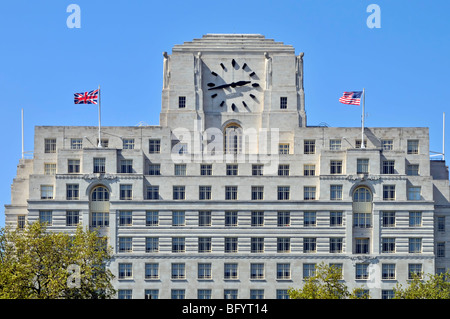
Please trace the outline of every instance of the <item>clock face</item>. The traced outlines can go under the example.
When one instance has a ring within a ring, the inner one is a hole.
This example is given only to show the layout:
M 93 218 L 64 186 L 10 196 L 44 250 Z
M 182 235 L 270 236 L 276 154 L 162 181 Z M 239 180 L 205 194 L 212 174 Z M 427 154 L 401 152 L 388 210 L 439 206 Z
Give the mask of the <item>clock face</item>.
M 232 59 L 225 59 L 209 64 L 205 72 L 203 94 L 204 92 L 205 101 L 212 111 L 225 112 L 250 112 L 258 110 L 261 99 L 260 97 L 262 91 L 260 77 L 256 70 L 249 63 L 237 58 Z

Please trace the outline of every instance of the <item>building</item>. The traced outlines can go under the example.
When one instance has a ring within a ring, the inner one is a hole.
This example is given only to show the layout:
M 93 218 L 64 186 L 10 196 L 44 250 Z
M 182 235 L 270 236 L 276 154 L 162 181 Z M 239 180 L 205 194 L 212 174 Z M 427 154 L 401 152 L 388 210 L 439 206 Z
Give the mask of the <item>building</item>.
M 449 172 L 443 161 L 430 161 L 428 129 L 423 127 L 399 128 L 365 128 L 363 141 L 360 128 L 307 127 L 303 83 L 303 53 L 296 55 L 293 47 L 258 35 L 209 34 L 200 38 L 174 47 L 171 54 L 163 53 L 163 82 L 160 126 L 102 127 L 100 148 L 97 127 L 39 126 L 35 128 L 34 158 L 21 160 L 12 187 L 11 205 L 6 206 L 6 224 L 21 227 L 28 221 L 44 220 L 52 231 L 73 232 L 78 224 L 99 230 L 101 235 L 107 236 L 114 251 L 114 259 L 109 266 L 116 277 L 114 282 L 119 298 L 286 298 L 289 287 L 300 287 L 318 263 L 334 264 L 342 269 L 343 278 L 350 288 L 363 287 L 374 298 L 390 298 L 397 282 L 405 284 L 412 273 L 432 273 L 445 271 L 449 266 Z

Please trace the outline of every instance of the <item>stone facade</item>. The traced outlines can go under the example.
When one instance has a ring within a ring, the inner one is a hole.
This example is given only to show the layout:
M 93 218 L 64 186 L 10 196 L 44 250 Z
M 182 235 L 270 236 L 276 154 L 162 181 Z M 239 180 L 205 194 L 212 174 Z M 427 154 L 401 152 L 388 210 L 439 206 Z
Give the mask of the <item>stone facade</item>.
M 430 161 L 428 128 L 364 128 L 364 147 L 361 149 L 361 128 L 308 127 L 306 121 L 303 82 L 303 54 L 296 56 L 293 47 L 256 35 L 210 35 L 174 47 L 171 54 L 164 53 L 161 126 L 118 127 L 102 127 L 103 147 L 97 147 L 98 127 L 36 126 L 33 159 L 21 160 L 12 187 L 11 205 L 6 206 L 6 225 L 16 226 L 41 219 L 49 222 L 49 230 L 72 232 L 79 223 L 108 237 L 115 256 L 109 267 L 117 277 L 114 282 L 119 298 L 283 298 L 289 287 L 299 287 L 318 263 L 334 264 L 342 268 L 343 278 L 350 288 L 363 287 L 374 298 L 388 298 L 397 283 L 406 283 L 410 272 L 436 273 L 448 269 L 449 189 L 448 170 L 443 161 Z

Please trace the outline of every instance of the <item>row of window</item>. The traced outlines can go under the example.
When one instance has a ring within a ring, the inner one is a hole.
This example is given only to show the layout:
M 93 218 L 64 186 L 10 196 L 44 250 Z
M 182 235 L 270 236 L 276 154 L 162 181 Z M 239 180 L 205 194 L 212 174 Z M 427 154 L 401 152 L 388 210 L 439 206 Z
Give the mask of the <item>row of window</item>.
M 79 184 L 66 184 L 66 200 L 80 200 L 80 193 Z M 131 184 L 120 184 L 119 200 L 133 200 L 133 190 Z M 145 199 L 150 200 L 161 200 L 159 185 L 151 185 L 146 187 Z M 43 200 L 54 200 L 54 185 L 41 185 L 40 190 L 40 198 Z M 172 187 L 172 200 L 186 200 L 186 186 L 182 185 L 176 185 Z M 198 200 L 212 200 L 212 185 L 201 185 L 198 189 Z M 343 200 L 343 184 L 337 185 L 330 185 L 330 200 Z M 290 186 L 277 186 L 277 200 L 292 200 Z M 303 200 L 317 200 L 317 186 L 303 186 Z M 421 200 L 421 186 L 409 186 L 407 189 L 407 200 Z M 396 194 L 395 185 L 383 185 L 383 200 L 396 200 Z M 225 186 L 224 200 L 238 200 L 238 186 Z M 264 200 L 264 186 L 251 186 L 251 200 Z
M 44 141 L 44 153 L 56 153 L 56 138 L 46 138 Z M 310 140 L 304 140 L 303 149 L 304 154 L 316 154 L 316 141 L 312 139 Z M 156 154 L 161 152 L 161 139 L 149 139 L 149 154 Z M 407 140 L 407 154 L 419 154 L 419 140 L 415 139 Z M 83 138 L 70 138 L 70 148 L 75 150 L 83 148 Z M 342 150 L 342 139 L 329 139 L 329 150 Z M 381 148 L 386 151 L 393 150 L 394 146 L 392 139 L 381 139 Z M 135 138 L 123 138 L 123 149 L 135 149 Z M 289 143 L 279 143 L 279 154 L 290 154 L 289 147 Z M 187 144 L 179 146 L 177 149 L 182 151 L 183 153 L 187 151 Z M 102 139 L 101 142 L 102 147 L 108 147 L 108 139 Z M 355 148 L 361 148 L 361 140 L 355 140 Z M 364 142 L 365 147 L 367 146 L 367 142 L 365 139 Z M 241 140 L 243 136 L 239 136 Z M 238 129 L 242 130 L 239 126 Z M 238 146 L 235 150 L 239 149 Z

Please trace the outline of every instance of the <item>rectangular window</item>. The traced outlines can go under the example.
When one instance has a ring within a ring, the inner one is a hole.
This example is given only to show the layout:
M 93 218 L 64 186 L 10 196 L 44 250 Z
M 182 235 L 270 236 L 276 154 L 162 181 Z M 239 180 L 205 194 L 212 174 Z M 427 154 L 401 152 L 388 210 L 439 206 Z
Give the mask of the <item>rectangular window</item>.
M 66 199 L 69 200 L 79 200 L 79 184 L 66 184 Z
M 70 141 L 70 148 L 74 150 L 75 149 L 82 149 L 82 146 L 83 142 L 82 144 L 83 139 L 81 138 L 71 138 Z
M 280 109 L 287 109 L 287 97 L 280 97 Z
M 290 165 L 288 164 L 280 164 L 278 167 L 278 176 L 289 176 L 290 174 Z
M 421 227 L 422 225 L 422 212 L 409 212 L 409 227 Z
M 201 175 L 204 176 L 211 176 L 212 174 L 212 164 L 201 164 L 200 171 Z
M 263 169 L 264 165 L 262 164 L 253 164 L 252 167 L 252 176 L 262 176 L 263 174 Z
M 186 176 L 186 164 L 175 164 L 174 167 L 174 175 L 177 176 Z
M 236 289 L 224 289 L 224 299 L 238 299 L 238 290 Z
M 304 164 L 304 176 L 315 176 L 315 164 Z
M 183 289 L 171 289 L 171 299 L 185 299 L 185 290 Z
M 212 263 L 199 263 L 198 266 L 198 279 L 212 279 L 211 264 Z
M 315 154 L 315 140 L 305 140 L 304 143 L 304 154 Z
M 330 174 L 342 174 L 342 160 L 331 160 L 330 163 Z
M 56 163 L 45 163 L 44 166 L 44 174 L 47 175 L 56 175 Z
M 277 196 L 278 200 L 289 200 L 290 198 L 290 187 L 288 186 L 278 186 L 277 189 Z
M 330 214 L 330 226 L 334 227 L 338 226 L 342 226 L 343 224 L 343 212 L 339 211 L 331 211 Z
M 342 200 L 343 198 L 343 185 L 330 185 L 330 200 Z
M 419 165 L 417 164 L 408 164 L 407 167 L 407 175 L 412 176 L 418 176 L 419 174 Z
M 173 237 L 172 240 L 172 252 L 175 253 L 184 253 L 185 251 L 185 238 L 183 237 Z
M 332 253 L 342 253 L 343 251 L 343 238 L 337 238 L 331 237 L 329 243 L 329 252 Z
M 101 142 L 101 147 L 106 148 L 108 148 L 109 144 L 109 140 L 107 139 L 103 139 L 102 137 Z M 96 145 L 100 144 L 99 143 L 99 139 L 96 140 Z
M 395 227 L 395 212 L 389 211 L 383 211 L 382 214 L 382 226 L 385 227 Z
M 289 253 L 290 251 L 290 238 L 286 237 L 280 237 L 278 238 L 277 239 L 277 253 Z
M 395 168 L 394 170 L 395 161 L 393 160 L 385 160 L 387 161 L 383 161 L 382 166 L 382 174 L 395 174 Z
M 101 174 L 105 173 L 106 169 L 105 171 L 106 159 L 104 158 L 94 158 L 93 161 L 93 173 L 101 173 Z
M 159 238 L 157 237 L 146 237 L 145 250 L 146 253 L 155 253 L 159 252 Z
M 199 237 L 198 240 L 198 252 L 201 253 L 207 253 L 211 252 L 211 237 Z
M 183 211 L 173 211 L 172 214 L 172 226 L 185 226 L 185 212 Z
M 419 154 L 419 140 L 408 140 L 407 143 L 407 154 Z
M 252 237 L 251 240 L 251 253 L 263 253 L 264 251 L 264 238 L 262 237 Z
M 355 254 L 369 254 L 369 238 L 358 238 L 356 239 L 355 240 Z
M 211 186 L 199 186 L 199 200 L 211 200 Z
M 264 226 L 264 212 L 262 211 L 252 211 L 251 214 L 251 226 L 254 227 L 260 227 Z
M 357 159 L 357 174 L 368 174 L 369 172 L 369 159 Z
M 211 299 L 212 291 L 211 289 L 198 289 L 197 294 L 197 299 Z
M 238 165 L 236 164 L 227 164 L 226 167 L 226 175 L 230 176 L 234 176 L 238 175 Z
M 423 275 L 422 270 L 422 264 L 408 264 L 408 279 L 412 279 L 416 276 L 420 279 L 422 279 Z
M 279 211 L 277 214 L 277 226 L 280 227 L 285 227 L 290 226 L 290 212 L 288 211 Z
M 145 263 L 145 279 L 150 280 L 154 280 L 159 279 L 159 264 L 157 263 Z
M 395 200 L 395 185 L 383 185 L 383 200 Z
M 186 106 L 186 96 L 179 96 L 178 101 L 178 107 L 181 108 L 185 108 Z
M 369 264 L 361 263 L 357 263 L 356 266 L 356 274 L 355 279 L 361 280 L 365 280 L 369 279 Z
M 160 146 L 161 142 L 160 139 L 150 139 L 149 142 L 149 153 L 152 154 L 160 153 Z
M 341 150 L 341 140 L 339 139 L 331 139 L 329 142 L 329 149 L 332 150 Z
M 393 140 L 391 139 L 383 139 L 382 141 L 381 139 L 381 144 L 382 148 L 384 151 L 388 151 L 393 150 Z
M 45 148 L 45 153 L 56 153 L 56 138 L 49 138 L 44 140 Z
M 185 271 L 185 264 L 183 263 L 172 263 L 172 267 L 171 278 L 174 279 L 184 279 L 186 278 Z
M 119 252 L 123 253 L 127 253 L 132 252 L 132 237 L 119 237 Z
M 135 140 L 132 138 L 124 138 L 123 141 L 123 149 L 134 149 L 135 145 Z
M 132 185 L 127 184 L 125 184 L 120 185 L 120 200 L 132 200 Z
M 95 228 L 96 227 L 108 227 L 109 225 L 109 213 L 105 212 L 93 212 L 91 218 L 91 226 Z
M 69 159 L 68 162 L 68 173 L 71 174 L 80 173 L 80 160 L 78 159 Z
M 290 147 L 289 143 L 279 143 L 279 154 L 290 154 Z
M 371 223 L 371 219 L 372 214 L 370 213 L 354 213 L 353 216 L 354 223 L 353 224 L 354 227 L 365 228 L 369 228 L 372 226 Z
M 173 200 L 185 200 L 185 186 L 173 186 Z
M 445 216 L 438 216 L 437 219 L 437 230 L 440 232 L 445 232 Z
M 238 251 L 238 238 L 236 237 L 225 237 L 224 240 L 224 244 L 225 244 L 224 248 L 224 252 L 227 253 L 237 253 Z
M 316 200 L 316 187 L 314 186 L 304 186 L 304 200 Z
M 408 200 L 421 200 L 421 187 L 419 186 L 410 186 L 412 187 L 408 187 L 408 192 L 407 194 Z
M 445 242 L 438 242 L 436 248 L 436 257 L 444 258 L 445 256 Z
M 79 219 L 79 211 L 69 210 L 71 211 L 66 211 L 66 226 L 76 226 L 78 225 L 80 220 Z
M 225 200 L 237 200 L 237 186 L 225 186 Z
M 264 279 L 264 264 L 262 263 L 251 263 L 250 266 L 250 279 L 256 280 L 260 280 Z
M 303 240 L 303 252 L 306 253 L 315 253 L 316 251 L 316 238 L 312 238 L 306 237 Z
M 18 229 L 24 229 L 26 225 L 26 215 L 18 215 L 17 218 L 17 225 Z
M 199 227 L 207 227 L 211 226 L 211 211 L 199 211 L 198 214 L 198 223 Z
M 121 160 L 120 163 L 120 173 L 133 173 L 133 160 Z
M 228 227 L 236 227 L 238 224 L 238 212 L 236 211 L 225 211 L 225 226 Z
M 42 223 L 47 223 L 50 227 L 52 224 L 52 211 L 46 210 L 41 210 L 43 211 L 39 211 L 39 221 Z
M 303 279 L 308 279 L 306 278 L 314 277 L 316 272 L 316 264 L 312 263 L 306 263 L 304 264 L 303 265 Z
M 132 226 L 132 211 L 119 211 L 119 226 Z
M 289 263 L 277 263 L 277 280 L 290 280 L 291 278 L 291 268 Z
M 250 289 L 250 299 L 264 299 L 264 289 Z
M 149 169 L 148 174 L 151 175 L 157 176 L 161 175 L 160 168 L 160 164 L 149 164 Z
M 53 186 L 51 185 L 41 185 L 41 199 L 53 199 L 54 197 Z
M 159 198 L 159 186 L 153 185 L 151 186 L 147 186 L 147 197 L 145 197 L 149 200 L 158 200 Z
M 304 212 L 304 216 L 303 225 L 306 227 L 315 227 L 316 225 L 316 212 Z
M 361 148 L 361 140 L 356 140 L 355 143 L 355 148 Z M 367 140 L 364 140 L 364 148 L 367 148 Z
M 224 266 L 224 279 L 233 280 L 237 280 L 238 278 L 238 264 L 236 263 L 225 263 Z
M 389 238 L 386 237 L 382 238 L 382 253 L 395 253 L 395 238 Z
M 130 263 L 119 263 L 119 274 L 118 278 L 121 279 L 132 279 L 132 264 Z
M 264 186 L 252 186 L 251 189 L 251 199 L 254 200 L 263 200 L 264 198 Z

